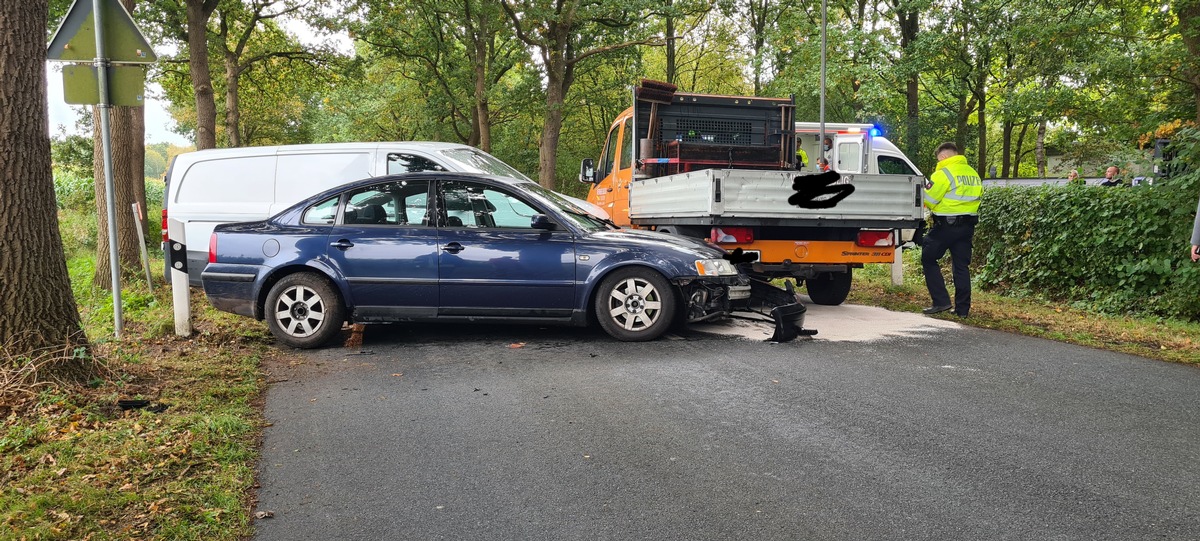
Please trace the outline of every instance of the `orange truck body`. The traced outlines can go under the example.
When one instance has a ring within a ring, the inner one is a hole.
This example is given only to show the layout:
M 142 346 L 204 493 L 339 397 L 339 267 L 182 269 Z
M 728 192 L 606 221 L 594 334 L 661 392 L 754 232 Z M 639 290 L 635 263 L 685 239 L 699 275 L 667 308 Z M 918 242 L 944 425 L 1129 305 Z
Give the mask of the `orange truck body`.
M 677 92 L 670 85 L 645 81 L 634 90 L 634 104 L 613 120 L 599 161 L 584 160 L 579 180 L 591 183 L 587 200 L 605 210 L 617 225 L 705 238 L 729 251 L 740 248 L 757 256 L 751 271 L 767 278 L 791 277 L 806 282 L 814 303 L 841 304 L 849 290 L 851 269 L 870 263 L 892 263 L 904 230 L 913 230 L 922 219 L 921 186 L 923 180 L 899 150 L 885 141 L 875 144 L 868 125 L 833 124 L 826 134 L 837 141 L 829 155 L 835 170 L 844 165 L 839 182 L 854 185 L 854 192 L 829 209 L 803 208 L 788 202 L 796 184 L 804 182 L 821 154 L 820 135 L 813 135 L 809 123 L 795 123 L 792 99 L 702 95 Z M 807 168 L 797 156 L 798 144 L 810 159 Z M 896 154 L 909 166 L 896 165 Z

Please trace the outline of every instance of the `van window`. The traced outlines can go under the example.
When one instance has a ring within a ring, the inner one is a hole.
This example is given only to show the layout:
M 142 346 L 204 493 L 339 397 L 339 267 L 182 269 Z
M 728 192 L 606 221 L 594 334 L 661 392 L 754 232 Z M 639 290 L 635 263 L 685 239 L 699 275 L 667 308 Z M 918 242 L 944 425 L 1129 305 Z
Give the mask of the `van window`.
M 311 207 L 306 210 L 302 218 L 302 222 L 308 224 L 333 224 L 335 220 L 337 207 L 340 196 L 334 196 Z
M 878 159 L 878 170 L 880 174 L 901 175 L 917 175 L 905 160 L 894 156 L 880 155 Z
M 251 157 L 199 161 L 187 169 L 180 186 L 172 188 L 174 201 L 186 201 L 190 203 L 222 203 L 235 200 L 240 203 L 269 203 L 273 202 L 275 156 L 255 156 Z M 318 189 L 297 195 L 290 203 L 297 202 L 304 197 L 314 194 Z
M 426 158 L 410 154 L 396 153 L 389 153 L 387 157 L 387 174 L 394 174 L 433 171 L 446 171 L 446 168 Z
M 285 208 L 309 196 L 350 181 L 371 177 L 371 154 L 366 152 L 339 152 L 337 153 L 285 154 L 279 155 L 275 186 L 275 208 Z
M 455 148 L 441 151 L 440 154 L 464 166 L 462 170 L 470 172 L 481 172 L 494 175 L 508 177 L 520 180 L 530 180 L 530 179 L 506 163 L 491 155 L 473 148 Z

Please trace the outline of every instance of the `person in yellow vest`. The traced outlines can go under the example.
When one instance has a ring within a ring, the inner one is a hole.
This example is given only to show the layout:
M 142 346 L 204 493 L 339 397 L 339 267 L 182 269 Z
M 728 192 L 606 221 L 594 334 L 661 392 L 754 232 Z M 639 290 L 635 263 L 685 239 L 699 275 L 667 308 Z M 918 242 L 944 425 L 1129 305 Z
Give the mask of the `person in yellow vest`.
M 969 316 L 971 300 L 970 265 L 974 230 L 978 220 L 978 211 L 983 189 L 980 176 L 968 163 L 955 144 L 947 142 L 940 145 L 935 153 L 938 160 L 934 173 L 925 181 L 924 203 L 933 216 L 933 225 L 923 240 L 921 260 L 927 288 L 933 304 L 922 311 L 926 314 L 934 314 L 953 309 L 959 317 Z M 955 291 L 953 307 L 938 261 L 950 251 L 952 263 L 952 274 Z
M 797 169 L 802 170 L 808 167 L 808 158 L 807 154 L 804 149 L 797 146 Z

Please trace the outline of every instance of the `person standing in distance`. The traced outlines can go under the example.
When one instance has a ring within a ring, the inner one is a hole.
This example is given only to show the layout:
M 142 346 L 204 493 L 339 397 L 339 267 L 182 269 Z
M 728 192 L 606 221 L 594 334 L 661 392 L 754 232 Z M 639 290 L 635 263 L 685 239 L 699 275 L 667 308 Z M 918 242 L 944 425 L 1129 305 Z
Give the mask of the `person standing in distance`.
M 1104 180 L 1099 185 L 1109 187 L 1115 186 L 1119 186 L 1123 183 L 1119 177 L 1119 168 L 1116 166 L 1109 166 L 1106 171 Z
M 940 145 L 935 152 L 938 160 L 934 173 L 925 181 L 924 204 L 933 214 L 933 226 L 924 238 L 921 260 L 927 288 L 933 304 L 922 312 L 926 314 L 935 314 L 952 309 L 951 300 L 938 262 L 949 251 L 951 255 L 953 280 L 955 292 L 953 309 L 959 317 L 969 316 L 971 300 L 970 265 L 974 230 L 978 220 L 978 211 L 983 189 L 980 176 L 970 165 L 954 143 L 947 142 Z

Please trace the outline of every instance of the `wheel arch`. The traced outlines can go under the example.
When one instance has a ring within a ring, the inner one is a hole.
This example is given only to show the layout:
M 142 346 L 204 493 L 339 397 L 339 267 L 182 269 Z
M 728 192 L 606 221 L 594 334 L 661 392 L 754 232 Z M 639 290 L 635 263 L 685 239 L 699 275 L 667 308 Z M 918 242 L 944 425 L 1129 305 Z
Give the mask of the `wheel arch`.
M 261 281 L 255 300 L 253 309 L 255 320 L 265 320 L 265 306 L 267 298 L 275 284 L 288 276 L 300 273 L 310 273 L 318 276 L 325 280 L 333 289 L 339 293 L 339 301 L 348 316 L 352 313 L 352 307 L 349 300 L 349 292 L 346 287 L 345 281 L 338 279 L 339 275 L 324 266 L 296 263 L 276 268 Z

